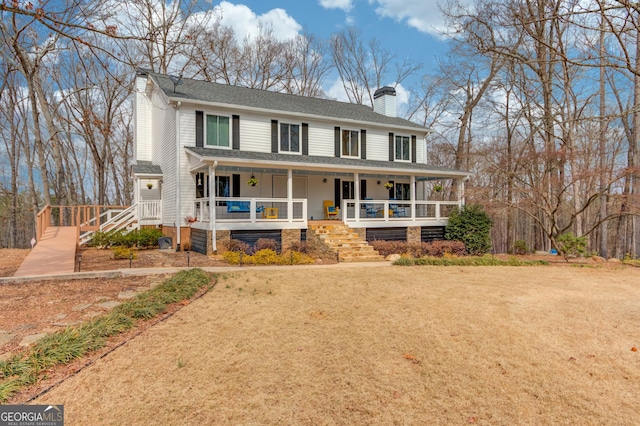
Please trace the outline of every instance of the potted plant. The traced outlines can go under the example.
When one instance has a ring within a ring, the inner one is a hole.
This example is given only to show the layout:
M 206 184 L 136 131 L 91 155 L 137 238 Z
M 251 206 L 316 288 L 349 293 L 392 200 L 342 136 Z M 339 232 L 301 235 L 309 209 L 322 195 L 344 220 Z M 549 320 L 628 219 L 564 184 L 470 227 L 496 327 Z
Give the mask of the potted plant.
M 147 183 L 146 185 L 149 190 L 151 190 L 153 188 L 153 184 L 151 183 Z
M 248 181 L 247 180 L 247 185 L 254 186 L 259 183 L 259 179 L 252 175 Z
M 387 190 L 391 190 L 389 189 L 393 188 L 393 184 L 389 182 L 386 182 L 384 185 L 384 186 Z
M 184 219 L 185 223 L 188 225 L 192 223 L 197 221 L 197 218 L 192 216 L 186 216 Z

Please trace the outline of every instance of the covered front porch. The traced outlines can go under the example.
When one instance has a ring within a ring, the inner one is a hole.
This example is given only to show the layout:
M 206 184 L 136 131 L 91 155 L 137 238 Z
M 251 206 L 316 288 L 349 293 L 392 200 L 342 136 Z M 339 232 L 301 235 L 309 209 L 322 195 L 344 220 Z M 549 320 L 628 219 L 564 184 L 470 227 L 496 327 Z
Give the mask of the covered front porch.
M 463 172 L 432 168 L 423 164 L 368 161 L 358 159 L 326 158 L 277 154 L 241 153 L 209 148 L 187 148 L 191 165 L 187 193 L 193 194 L 193 221 L 188 225 L 195 229 L 220 230 L 307 229 L 309 220 L 330 219 L 339 220 L 353 228 L 436 226 L 444 226 L 451 211 L 464 203 L 464 182 L 467 176 Z M 328 216 L 325 206 L 326 201 L 337 207 L 337 215 Z M 444 194 L 453 194 L 454 199 L 449 198 Z

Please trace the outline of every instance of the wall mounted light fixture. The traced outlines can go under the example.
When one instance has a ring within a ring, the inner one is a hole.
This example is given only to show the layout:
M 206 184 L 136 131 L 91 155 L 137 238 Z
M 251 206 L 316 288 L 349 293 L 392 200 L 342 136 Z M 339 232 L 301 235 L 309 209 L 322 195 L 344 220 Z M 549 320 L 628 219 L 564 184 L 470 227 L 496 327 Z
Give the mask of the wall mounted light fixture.
M 323 178 L 323 183 L 326 183 L 327 182 L 327 178 Z

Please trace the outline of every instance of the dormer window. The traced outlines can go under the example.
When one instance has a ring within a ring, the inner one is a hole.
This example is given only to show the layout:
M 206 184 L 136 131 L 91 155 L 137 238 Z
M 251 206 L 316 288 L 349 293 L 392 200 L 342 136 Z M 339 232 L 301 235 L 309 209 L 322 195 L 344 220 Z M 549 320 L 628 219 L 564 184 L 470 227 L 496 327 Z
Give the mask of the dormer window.
M 280 123 L 280 152 L 285 152 L 300 153 L 300 126 L 297 124 Z
M 343 128 L 341 135 L 342 157 L 360 157 L 359 142 L 359 136 L 360 132 L 353 130 L 344 130 Z
M 411 145 L 409 136 L 403 136 L 395 135 L 395 161 L 411 161 Z
M 230 136 L 229 125 L 229 117 L 212 115 L 206 115 L 206 146 L 229 147 Z

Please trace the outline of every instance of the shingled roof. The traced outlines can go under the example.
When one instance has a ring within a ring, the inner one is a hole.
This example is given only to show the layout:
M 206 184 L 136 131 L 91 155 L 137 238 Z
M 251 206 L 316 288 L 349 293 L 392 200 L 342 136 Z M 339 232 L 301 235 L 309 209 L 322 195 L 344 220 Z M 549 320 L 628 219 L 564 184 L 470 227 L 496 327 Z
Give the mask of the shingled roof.
M 415 173 L 432 176 L 447 177 L 466 177 L 468 173 L 456 170 L 419 163 L 367 160 L 352 158 L 343 158 L 323 156 L 296 155 L 235 150 L 203 147 L 185 147 L 186 150 L 206 160 L 222 158 L 230 160 L 242 160 L 246 163 L 263 164 L 267 163 L 272 165 L 298 163 L 307 167 L 322 168 L 332 168 L 350 170 L 377 169 L 388 172 L 392 171 L 398 173 Z
M 137 162 L 131 166 L 134 174 L 153 175 L 158 175 L 158 176 L 162 175 L 162 171 L 160 166 L 154 164 L 150 161 L 137 160 Z
M 151 76 L 170 99 L 221 104 L 227 104 L 231 106 L 254 108 L 288 113 L 301 114 L 350 120 L 398 127 L 411 128 L 424 132 L 429 132 L 428 128 L 401 118 L 387 116 L 374 112 L 371 107 L 332 100 L 301 96 L 204 81 L 186 78 L 182 78 L 182 83 L 178 85 L 174 84 L 168 75 L 156 73 L 146 70 L 139 70 L 138 74 Z

